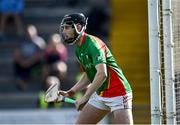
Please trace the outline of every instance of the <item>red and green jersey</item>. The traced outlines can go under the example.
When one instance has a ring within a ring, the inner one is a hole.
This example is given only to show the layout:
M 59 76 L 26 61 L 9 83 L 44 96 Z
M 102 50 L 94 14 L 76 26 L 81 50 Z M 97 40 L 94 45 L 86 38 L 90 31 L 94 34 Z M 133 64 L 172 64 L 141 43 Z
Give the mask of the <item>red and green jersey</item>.
M 122 71 L 117 64 L 113 56 L 110 51 L 104 43 L 98 38 L 94 36 L 86 34 L 84 34 L 83 37 L 81 46 L 77 46 L 76 50 L 76 54 L 77 58 L 83 67 L 90 81 L 92 82 L 94 78 L 96 73 L 96 69 L 95 67 L 97 64 L 104 63 L 107 65 L 107 77 L 103 84 L 98 88 L 97 89 L 97 94 L 103 97 L 112 97 L 125 95 L 127 93 L 131 92 L 132 90 L 127 80 L 123 74 Z

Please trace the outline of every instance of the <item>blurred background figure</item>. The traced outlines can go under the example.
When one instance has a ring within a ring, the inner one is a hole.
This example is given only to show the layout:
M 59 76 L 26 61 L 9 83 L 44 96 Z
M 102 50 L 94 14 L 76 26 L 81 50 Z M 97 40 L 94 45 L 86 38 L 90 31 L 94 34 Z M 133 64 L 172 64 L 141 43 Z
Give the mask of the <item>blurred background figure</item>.
M 44 39 L 40 36 L 38 34 L 37 28 L 33 25 L 29 25 L 27 29 L 28 30 L 28 34 L 32 41 L 34 41 L 37 45 L 43 49 L 47 48 L 46 47 L 46 43 Z
M 9 26 L 7 25 L 9 20 L 7 19 L 12 18 L 15 24 L 16 25 L 13 25 L 17 27 L 16 31 L 17 29 L 17 34 L 18 36 L 22 36 L 24 32 L 23 25 L 23 23 L 21 19 L 21 14 L 23 14 L 24 8 L 24 0 L 0 0 L 0 10 L 1 14 L 0 29 L 0 38 L 5 37 L 4 35 L 6 26 Z
M 61 41 L 60 35 L 55 33 L 56 34 L 52 34 L 48 43 L 47 47 L 45 51 L 45 64 L 43 72 L 44 71 L 45 82 L 46 80 L 46 78 L 51 75 L 52 77 L 52 75 L 57 77 L 61 81 L 63 82 L 61 83 L 65 83 L 66 82 L 67 74 L 67 63 L 66 65 L 67 57 L 67 50 L 63 43 Z
M 46 45 L 44 40 L 38 36 L 37 35 L 37 31 L 35 27 L 35 26 L 30 25 L 27 29 L 27 33 L 24 39 L 18 48 L 16 48 L 14 55 L 14 71 L 17 84 L 20 90 L 26 90 L 27 88 L 27 83 L 30 79 L 30 75 L 31 77 L 35 72 L 37 76 L 35 77 L 39 77 L 41 70 L 43 59 L 43 55 L 45 47 L 45 45 Z
M 53 103 L 55 102 L 49 103 L 45 103 L 44 100 L 45 91 L 48 89 L 51 84 L 49 81 L 50 77 L 51 78 L 57 79 L 60 83 L 61 81 L 61 86 L 67 86 L 67 63 L 66 65 L 67 57 L 67 49 L 61 41 L 60 35 L 56 33 L 55 33 L 51 35 L 49 41 L 45 50 L 44 60 L 45 64 L 43 68 L 43 82 L 45 83 L 44 87 L 43 85 L 44 91 L 40 91 L 39 94 L 38 103 L 38 107 L 43 108 L 57 108 L 61 107 L 61 103 Z

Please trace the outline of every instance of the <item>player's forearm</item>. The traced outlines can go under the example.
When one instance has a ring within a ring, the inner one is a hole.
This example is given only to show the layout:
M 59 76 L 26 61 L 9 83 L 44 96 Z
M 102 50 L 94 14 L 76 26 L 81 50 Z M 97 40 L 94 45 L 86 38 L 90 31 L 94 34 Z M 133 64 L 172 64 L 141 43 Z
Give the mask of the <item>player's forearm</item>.
M 87 87 L 90 82 L 88 78 L 86 73 L 84 73 L 80 80 L 81 81 L 79 81 L 69 90 L 72 90 L 74 92 L 80 91 Z
M 107 76 L 107 74 L 102 72 L 97 72 L 94 79 L 92 83 L 88 88 L 84 96 L 86 96 L 88 99 L 97 89 L 98 88 L 99 88 L 105 80 Z

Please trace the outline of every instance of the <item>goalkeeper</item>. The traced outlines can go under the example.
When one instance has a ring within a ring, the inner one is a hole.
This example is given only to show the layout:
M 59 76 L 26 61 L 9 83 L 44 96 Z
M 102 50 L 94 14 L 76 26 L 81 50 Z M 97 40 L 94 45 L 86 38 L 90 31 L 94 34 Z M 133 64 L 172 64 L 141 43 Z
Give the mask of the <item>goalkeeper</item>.
M 67 97 L 72 97 L 76 92 L 80 91 L 85 88 L 87 88 L 86 92 L 81 98 L 76 101 L 76 107 L 78 110 L 82 110 L 75 124 L 95 124 L 99 122 L 108 112 L 112 112 L 114 120 L 113 124 L 114 123 L 119 124 L 133 124 L 132 107 L 132 90 L 128 82 L 122 72 L 122 71 L 117 64 L 113 56 L 110 51 L 104 43 L 103 41 L 96 37 L 85 33 L 87 22 L 87 18 L 81 13 L 75 13 L 73 14 L 65 15 L 62 20 L 60 27 L 60 34 L 64 43 L 71 45 L 76 44 L 76 55 L 79 62 L 82 66 L 84 70 L 84 73 L 82 77 L 70 90 L 66 91 L 59 91 L 59 93 Z

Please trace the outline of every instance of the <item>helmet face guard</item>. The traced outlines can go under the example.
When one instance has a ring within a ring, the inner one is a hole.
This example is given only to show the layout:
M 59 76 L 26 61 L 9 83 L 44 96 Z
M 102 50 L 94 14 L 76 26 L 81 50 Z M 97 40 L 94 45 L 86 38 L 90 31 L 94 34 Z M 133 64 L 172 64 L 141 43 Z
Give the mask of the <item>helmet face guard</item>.
M 87 19 L 85 17 L 82 13 L 74 13 L 76 14 L 65 15 L 61 22 L 60 27 L 60 33 L 62 41 L 67 44 L 71 45 L 75 43 L 82 35 L 86 28 L 87 23 Z M 73 38 L 65 39 L 64 34 L 63 36 L 63 31 L 65 26 L 72 26 L 70 27 L 74 28 L 75 34 L 74 32 L 74 36 Z M 78 31 L 77 28 L 77 24 L 83 25 L 82 26 L 81 31 Z

